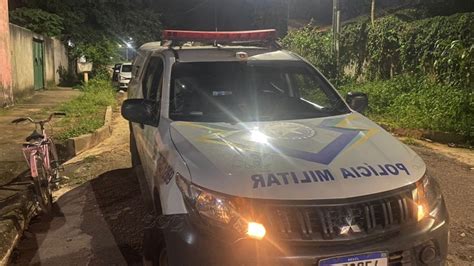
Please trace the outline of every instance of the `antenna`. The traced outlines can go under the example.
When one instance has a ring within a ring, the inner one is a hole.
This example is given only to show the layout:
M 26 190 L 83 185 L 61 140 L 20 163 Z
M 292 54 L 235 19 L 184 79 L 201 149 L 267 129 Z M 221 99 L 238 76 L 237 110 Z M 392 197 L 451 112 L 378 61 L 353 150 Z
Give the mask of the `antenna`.
M 216 33 L 218 31 L 217 22 L 217 0 L 214 0 L 214 23 Z
M 214 20 L 215 32 L 219 31 L 218 30 L 217 23 L 217 0 L 214 0 Z M 214 40 L 214 46 L 218 47 L 217 46 L 217 40 Z

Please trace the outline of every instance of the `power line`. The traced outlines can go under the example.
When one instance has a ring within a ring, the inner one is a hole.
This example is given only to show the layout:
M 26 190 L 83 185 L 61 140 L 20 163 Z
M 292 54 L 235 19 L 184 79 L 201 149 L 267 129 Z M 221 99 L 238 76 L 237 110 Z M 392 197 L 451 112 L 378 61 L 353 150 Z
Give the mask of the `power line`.
M 191 12 L 203 5 L 209 2 L 209 0 L 205 0 L 203 1 L 190 9 L 181 13 L 181 12 L 179 13 L 175 13 L 178 14 L 186 14 Z

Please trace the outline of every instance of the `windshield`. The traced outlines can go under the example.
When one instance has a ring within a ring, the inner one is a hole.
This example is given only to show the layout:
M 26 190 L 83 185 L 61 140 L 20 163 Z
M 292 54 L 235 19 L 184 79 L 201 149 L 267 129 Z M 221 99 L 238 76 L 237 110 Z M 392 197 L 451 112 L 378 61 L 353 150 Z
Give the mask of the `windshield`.
M 254 62 L 211 62 L 177 63 L 173 66 L 170 99 L 170 118 L 176 120 L 210 122 L 226 122 L 265 121 L 312 118 L 336 115 L 349 112 L 348 108 L 337 94 L 319 73 L 305 63 L 289 61 L 282 62 L 268 61 L 258 61 Z
M 122 65 L 121 73 L 122 72 L 131 72 L 132 68 L 132 65 Z

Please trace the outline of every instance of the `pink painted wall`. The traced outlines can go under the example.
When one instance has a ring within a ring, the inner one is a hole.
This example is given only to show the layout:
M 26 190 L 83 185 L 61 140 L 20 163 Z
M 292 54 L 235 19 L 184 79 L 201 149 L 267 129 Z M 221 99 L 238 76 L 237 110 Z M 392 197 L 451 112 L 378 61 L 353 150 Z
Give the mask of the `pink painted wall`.
M 3 107 L 7 105 L 12 104 L 13 100 L 12 89 L 12 72 L 11 63 L 10 40 L 9 26 L 8 5 L 8 0 L 0 0 L 0 107 Z

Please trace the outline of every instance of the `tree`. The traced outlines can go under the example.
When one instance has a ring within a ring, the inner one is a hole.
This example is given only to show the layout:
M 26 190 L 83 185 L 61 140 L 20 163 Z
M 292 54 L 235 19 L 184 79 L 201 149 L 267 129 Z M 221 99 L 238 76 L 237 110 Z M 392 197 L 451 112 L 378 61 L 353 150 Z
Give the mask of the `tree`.
M 25 7 L 15 9 L 11 12 L 12 22 L 26 27 L 36 32 L 50 36 L 58 36 L 68 45 L 71 59 L 83 56 L 94 62 L 94 72 L 101 72 L 108 65 L 112 63 L 113 59 L 118 57 L 118 44 L 122 43 L 132 37 L 136 48 L 146 42 L 159 40 L 161 36 L 162 25 L 160 19 L 160 15 L 156 8 L 151 8 L 128 0 L 102 1 L 78 0 L 28 0 Z
M 31 30 L 37 33 L 52 37 L 55 36 L 59 36 L 64 29 L 63 24 L 63 18 L 55 14 L 50 13 L 41 9 L 35 8 L 19 8 L 10 12 L 10 21 L 13 23 L 21 26 Z

